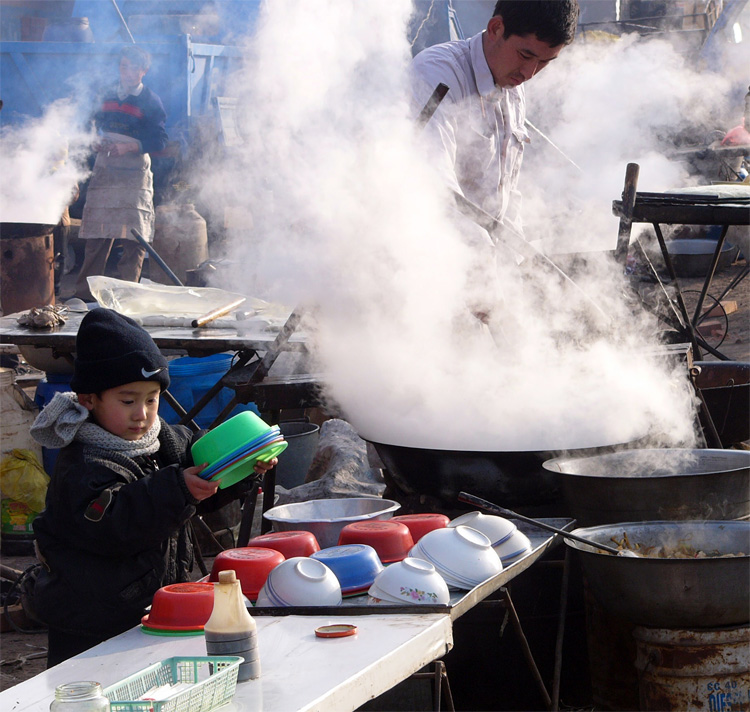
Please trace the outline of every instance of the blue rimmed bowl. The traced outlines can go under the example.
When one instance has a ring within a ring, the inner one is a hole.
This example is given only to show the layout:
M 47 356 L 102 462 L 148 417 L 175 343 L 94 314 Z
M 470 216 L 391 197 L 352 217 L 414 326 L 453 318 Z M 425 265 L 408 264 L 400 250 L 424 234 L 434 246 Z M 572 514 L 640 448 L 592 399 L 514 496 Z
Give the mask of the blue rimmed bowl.
M 365 593 L 372 584 L 377 576 L 384 568 L 376 551 L 373 547 L 365 544 L 350 544 L 331 547 L 321 550 L 310 555 L 311 558 L 321 561 L 333 571 L 339 581 L 344 596 Z

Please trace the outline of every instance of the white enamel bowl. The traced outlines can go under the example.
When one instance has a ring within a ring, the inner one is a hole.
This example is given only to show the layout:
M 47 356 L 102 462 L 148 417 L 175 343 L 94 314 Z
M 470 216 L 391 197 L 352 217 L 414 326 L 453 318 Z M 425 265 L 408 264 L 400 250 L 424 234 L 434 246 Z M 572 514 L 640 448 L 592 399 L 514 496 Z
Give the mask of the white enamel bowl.
M 265 583 L 258 595 L 256 606 L 338 606 L 342 601 L 341 587 L 333 571 L 320 561 L 307 557 L 294 557 L 281 563 L 269 573 Z
M 494 547 L 504 566 L 506 566 L 518 560 L 532 549 L 531 543 L 528 537 L 517 528 L 511 536 L 499 545 Z
M 408 558 L 387 567 L 377 575 L 368 593 L 372 597 L 405 604 L 426 605 L 448 605 L 450 597 L 447 584 L 432 564 L 422 559 L 412 558 Z
M 493 548 L 495 548 L 500 544 L 508 539 L 517 529 L 516 525 L 511 521 L 498 516 L 488 515 L 478 511 L 471 511 L 452 520 L 447 527 L 468 526 L 481 532 L 491 541 Z
M 502 571 L 503 565 L 498 555 L 492 547 L 490 541 L 484 534 L 470 527 L 460 525 L 436 530 L 424 535 L 409 553 L 411 557 L 423 559 L 432 563 L 449 586 L 455 588 L 469 590 Z

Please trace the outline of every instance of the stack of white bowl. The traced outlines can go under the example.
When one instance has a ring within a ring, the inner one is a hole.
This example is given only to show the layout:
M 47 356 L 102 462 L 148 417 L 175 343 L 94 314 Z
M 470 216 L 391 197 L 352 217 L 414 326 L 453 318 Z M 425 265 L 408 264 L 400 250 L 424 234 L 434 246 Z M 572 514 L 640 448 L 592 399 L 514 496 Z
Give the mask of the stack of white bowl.
M 520 559 L 532 549 L 531 543 L 527 536 L 511 521 L 498 516 L 488 515 L 478 511 L 472 511 L 458 517 L 450 522 L 447 526 L 451 528 L 462 526 L 468 526 L 484 534 L 491 542 L 492 547 L 501 559 L 502 564 L 506 567 Z
M 432 564 L 445 581 L 449 588 L 461 590 L 470 590 L 503 570 L 503 565 L 500 558 L 491 545 L 490 539 L 479 531 L 473 528 L 459 525 L 435 530 L 423 536 L 411 550 L 408 556 L 425 560 Z
M 340 584 L 334 573 L 323 562 L 307 557 L 293 557 L 282 562 L 272 569 L 258 595 L 256 606 L 263 607 L 314 606 L 335 606 L 341 604 L 342 596 Z
M 448 605 L 450 596 L 447 584 L 432 564 L 425 560 L 407 557 L 400 562 L 392 564 L 379 573 L 368 591 L 370 604 L 382 604 Z

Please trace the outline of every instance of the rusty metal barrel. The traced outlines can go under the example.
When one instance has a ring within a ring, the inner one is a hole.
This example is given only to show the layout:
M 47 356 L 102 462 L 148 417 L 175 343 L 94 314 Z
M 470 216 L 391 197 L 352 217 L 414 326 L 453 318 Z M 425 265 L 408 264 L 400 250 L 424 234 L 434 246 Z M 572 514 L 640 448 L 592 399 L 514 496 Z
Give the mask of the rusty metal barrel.
M 54 303 L 54 247 L 53 233 L 54 225 L 29 223 L 16 223 L 2 222 L 0 226 L 0 305 L 4 315 Z
M 750 708 L 750 625 L 697 630 L 636 627 L 633 632 L 637 649 L 636 660 L 639 682 L 640 710 L 648 712 L 665 710 L 706 712 L 735 711 L 747 712 Z

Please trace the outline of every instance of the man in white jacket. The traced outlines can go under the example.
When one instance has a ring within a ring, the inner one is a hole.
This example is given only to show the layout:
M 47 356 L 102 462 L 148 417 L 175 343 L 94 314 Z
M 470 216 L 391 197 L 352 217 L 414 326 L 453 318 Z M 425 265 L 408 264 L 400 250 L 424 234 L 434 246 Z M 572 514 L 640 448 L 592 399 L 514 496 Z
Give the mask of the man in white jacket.
M 521 197 L 517 187 L 524 145 L 530 141 L 525 125 L 525 96 L 523 84 L 547 66 L 574 38 L 579 13 L 578 0 L 499 0 L 485 30 L 471 38 L 432 46 L 419 53 L 412 62 L 412 89 L 415 112 L 424 107 L 439 84 L 444 84 L 450 89 L 423 130 L 431 152 L 448 186 L 500 222 L 522 234 Z M 469 219 L 461 219 L 459 225 L 465 239 L 478 248 L 477 262 L 485 266 L 495 253 L 493 236 Z

